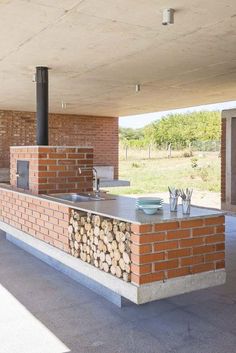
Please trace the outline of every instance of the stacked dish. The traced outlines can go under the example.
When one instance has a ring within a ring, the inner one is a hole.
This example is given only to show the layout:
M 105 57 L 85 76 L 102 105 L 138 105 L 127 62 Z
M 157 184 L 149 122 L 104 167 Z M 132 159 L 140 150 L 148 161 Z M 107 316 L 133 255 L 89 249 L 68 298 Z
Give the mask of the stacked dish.
M 144 213 L 151 215 L 157 213 L 157 211 L 162 209 L 163 205 L 163 199 L 156 197 L 141 197 L 136 200 L 136 208 L 141 209 L 145 212 Z

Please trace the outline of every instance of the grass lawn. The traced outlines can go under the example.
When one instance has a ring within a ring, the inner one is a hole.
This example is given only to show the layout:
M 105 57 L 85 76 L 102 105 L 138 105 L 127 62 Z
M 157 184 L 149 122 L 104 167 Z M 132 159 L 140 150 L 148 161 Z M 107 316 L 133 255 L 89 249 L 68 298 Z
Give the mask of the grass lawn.
M 218 192 L 220 191 L 220 158 L 218 157 L 218 153 L 213 152 L 207 153 L 196 152 L 193 157 L 187 158 L 180 157 L 170 158 L 146 159 L 120 160 L 120 171 L 119 178 L 121 179 L 130 180 L 132 186 L 128 187 L 113 188 L 108 190 L 115 194 L 131 194 L 154 193 L 167 191 L 167 186 L 174 186 L 179 188 L 190 187 L 195 189 L 193 190 L 204 190 Z

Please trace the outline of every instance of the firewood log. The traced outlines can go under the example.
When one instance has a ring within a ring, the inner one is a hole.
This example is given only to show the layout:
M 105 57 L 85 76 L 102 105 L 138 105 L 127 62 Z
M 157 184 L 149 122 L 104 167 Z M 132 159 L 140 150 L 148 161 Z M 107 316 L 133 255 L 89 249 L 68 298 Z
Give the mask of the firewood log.
M 94 230 L 94 234 L 95 236 L 99 236 L 100 234 L 100 230 L 98 226 L 95 226 Z
M 86 221 L 85 218 L 86 217 L 81 217 L 80 220 L 82 226 L 84 226 Z
M 101 221 L 100 216 L 96 215 L 94 218 L 94 222 L 95 226 L 100 227 L 101 223 Z
M 98 243 L 98 248 L 101 252 L 103 250 L 103 246 L 104 244 L 102 240 L 99 240 Z
M 126 224 L 124 222 L 120 222 L 118 226 L 119 226 L 119 230 L 122 232 L 125 232 L 126 228 Z
M 75 239 L 79 244 L 81 241 L 81 234 L 78 232 L 76 232 L 75 235 Z
M 128 282 L 129 280 L 130 282 L 130 276 L 131 278 L 130 274 L 129 274 L 125 272 L 123 272 L 123 277 L 124 281 Z
M 116 273 L 116 266 L 111 265 L 113 266 L 110 267 L 110 271 L 112 275 L 115 275 Z
M 117 248 L 115 251 L 114 249 L 114 257 L 118 262 L 121 256 L 120 252 Z
M 107 263 L 105 261 L 103 264 L 103 269 L 105 272 L 109 272 L 109 267 Z
M 100 254 L 100 259 L 103 263 L 105 260 L 105 254 L 106 253 L 102 252 Z
M 113 256 L 112 261 L 112 266 L 115 267 L 117 266 L 117 261 Z
M 110 266 L 112 262 L 111 258 L 109 254 L 106 254 L 105 259 L 107 264 Z
M 109 253 L 112 252 L 112 245 L 113 244 L 109 243 L 107 245 L 107 250 Z
M 109 243 L 113 241 L 114 238 L 112 233 L 110 230 L 107 235 L 107 238 Z
M 72 210 L 69 221 L 68 232 L 69 249 L 72 256 L 76 257 L 102 270 L 126 281 L 130 281 L 130 275 L 131 271 L 130 266 L 130 246 L 131 228 L 129 223 L 113 219 L 109 219 L 98 215 L 87 213 L 87 216 L 83 211 Z
M 132 272 L 131 271 L 130 265 L 129 264 L 125 264 L 125 271 L 128 273 Z
M 128 253 L 124 252 L 123 254 L 123 258 L 125 263 L 128 264 L 130 263 L 130 257 Z
M 86 231 L 87 231 L 91 230 L 91 226 L 92 228 L 91 223 L 86 222 L 84 226 Z
M 126 223 L 126 231 L 129 232 L 131 231 L 131 227 L 129 223 Z
M 110 257 L 113 258 L 114 258 L 114 251 L 112 250 L 108 253 L 110 253 Z
M 123 253 L 124 253 L 125 249 L 125 243 L 124 242 L 120 242 L 118 246 L 120 252 Z
M 116 275 L 119 279 L 122 275 L 122 272 L 120 268 L 120 267 L 117 266 L 116 269 Z
M 71 216 L 69 222 L 71 225 L 74 219 L 73 216 Z
M 76 241 L 74 241 L 74 246 L 75 250 L 78 250 L 79 248 L 79 243 Z
M 120 258 L 119 261 L 119 266 L 124 272 L 125 268 L 125 263 L 123 258 Z
M 115 250 L 116 250 L 118 246 L 116 241 L 114 239 L 112 242 L 112 249 Z
M 78 251 L 74 251 L 74 255 L 73 256 L 77 258 L 79 257 L 79 252 Z

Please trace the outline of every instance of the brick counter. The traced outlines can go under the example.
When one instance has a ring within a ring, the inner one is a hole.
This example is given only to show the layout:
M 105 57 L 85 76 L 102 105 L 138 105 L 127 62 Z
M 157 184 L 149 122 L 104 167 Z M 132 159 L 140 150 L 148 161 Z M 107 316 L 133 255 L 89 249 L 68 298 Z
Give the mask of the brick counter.
M 224 271 L 225 265 L 225 253 L 224 216 L 210 216 L 199 219 L 184 220 L 158 223 L 158 224 L 127 224 L 128 230 L 130 226 L 130 236 L 123 239 L 125 247 L 129 242 L 126 252 L 128 256 L 127 271 L 126 281 L 130 281 L 134 285 L 141 288 L 147 285 L 162 283 L 170 287 L 174 279 L 196 278 L 200 274 L 213 275 L 219 271 Z M 86 213 L 62 203 L 53 201 L 40 196 L 35 196 L 0 187 L 0 221 L 6 223 L 12 227 L 53 246 L 69 254 L 71 253 L 70 239 L 68 230 L 71 212 L 76 212 L 84 217 Z M 122 221 L 102 216 L 103 221 L 105 219 L 116 225 Z M 186 292 L 184 287 L 170 295 Z M 111 228 L 110 233 L 110 242 L 115 236 Z M 198 289 L 198 284 L 193 287 L 189 287 L 187 291 Z M 207 281 L 203 286 L 199 284 L 199 289 L 208 287 Z M 93 261 L 88 265 L 93 269 Z M 97 214 L 88 213 L 90 217 Z M 104 271 L 101 267 L 95 270 Z M 220 282 L 212 285 L 223 283 L 221 278 Z M 124 279 L 120 278 L 116 280 L 122 281 Z M 75 261 L 82 261 L 76 258 Z M 78 251 L 76 257 L 79 257 Z
M 132 232 L 131 259 L 132 281 L 138 285 L 162 280 L 166 281 L 169 279 L 181 276 L 185 276 L 202 272 L 214 271 L 225 267 L 225 237 L 224 216 L 212 217 L 187 221 L 171 222 L 166 222 L 154 225 L 131 225 Z
M 36 238 L 56 247 L 66 252 L 69 252 L 68 239 L 69 207 L 48 201 L 29 195 L 13 191 L 0 188 L 0 221 L 1 221 Z

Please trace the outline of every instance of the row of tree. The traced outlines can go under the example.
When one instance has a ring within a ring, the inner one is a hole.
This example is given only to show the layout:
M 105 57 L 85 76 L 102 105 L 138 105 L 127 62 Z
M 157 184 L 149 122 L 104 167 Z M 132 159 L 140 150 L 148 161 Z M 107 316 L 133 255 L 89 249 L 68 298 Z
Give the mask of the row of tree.
M 171 114 L 141 129 L 124 128 L 120 128 L 120 141 L 124 146 L 135 147 L 144 147 L 149 145 L 162 146 L 166 144 L 177 144 L 184 147 L 188 146 L 191 143 L 197 141 L 220 141 L 221 123 L 220 112 L 209 112 L 205 111 L 203 112 L 198 112 L 183 114 Z

